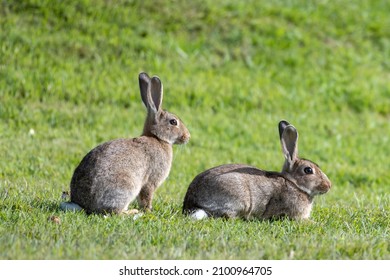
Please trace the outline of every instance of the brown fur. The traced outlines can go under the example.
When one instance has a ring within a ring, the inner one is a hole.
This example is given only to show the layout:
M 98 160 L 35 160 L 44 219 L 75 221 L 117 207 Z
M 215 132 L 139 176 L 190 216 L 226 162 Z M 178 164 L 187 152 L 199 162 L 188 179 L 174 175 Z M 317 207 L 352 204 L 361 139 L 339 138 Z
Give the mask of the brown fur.
M 216 217 L 241 218 L 249 219 L 253 218 L 264 219 L 277 218 L 285 216 L 294 219 L 304 219 L 309 217 L 314 196 L 328 191 L 331 186 L 330 181 L 314 162 L 297 158 L 297 141 L 298 135 L 294 127 L 282 120 L 279 125 L 281 142 L 286 159 L 282 172 L 274 172 L 264 171 L 248 165 L 232 164 L 218 166 L 203 172 L 194 178 L 187 191 L 183 205 L 183 213 L 191 215 L 200 209 L 204 211 L 210 216 Z M 307 167 L 314 169 L 314 174 L 305 174 L 303 170 Z
M 70 209 L 69 205 L 73 203 L 84 209 L 88 213 L 121 213 L 126 211 L 130 203 L 137 198 L 139 204 L 142 209 L 151 210 L 154 191 L 159 187 L 168 176 L 172 162 L 172 144 L 183 144 L 189 140 L 190 134 L 186 127 L 177 116 L 161 109 L 162 97 L 162 85 L 158 77 L 149 78 L 144 72 L 139 75 L 141 96 L 148 112 L 144 125 L 143 134 L 139 137 L 131 139 L 117 139 L 101 144 L 89 152 L 82 160 L 75 170 L 70 184 L 71 194 L 71 203 L 64 203 L 60 206 L 65 210 Z M 170 123 L 174 119 L 176 124 Z

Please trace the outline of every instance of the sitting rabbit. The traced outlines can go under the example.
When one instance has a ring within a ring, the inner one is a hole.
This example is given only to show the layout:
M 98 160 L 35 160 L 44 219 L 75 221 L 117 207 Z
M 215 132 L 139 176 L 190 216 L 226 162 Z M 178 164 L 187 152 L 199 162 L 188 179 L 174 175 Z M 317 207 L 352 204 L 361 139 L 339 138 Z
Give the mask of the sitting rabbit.
M 117 139 L 101 144 L 90 151 L 82 160 L 74 172 L 70 185 L 70 202 L 64 202 L 59 206 L 64 210 L 79 210 L 83 209 L 88 213 L 136 213 L 137 211 L 127 210 L 130 203 L 137 198 L 140 208 L 147 210 L 152 210 L 152 199 L 155 191 L 167 177 L 170 171 L 173 153 L 172 144 L 183 144 L 189 142 L 190 134 L 184 124 L 177 116 L 162 109 L 163 87 L 159 78 L 155 76 L 151 78 L 145 73 L 140 73 L 139 78 L 140 91 L 142 100 L 147 109 L 147 115 L 144 125 L 142 136 L 131 139 Z

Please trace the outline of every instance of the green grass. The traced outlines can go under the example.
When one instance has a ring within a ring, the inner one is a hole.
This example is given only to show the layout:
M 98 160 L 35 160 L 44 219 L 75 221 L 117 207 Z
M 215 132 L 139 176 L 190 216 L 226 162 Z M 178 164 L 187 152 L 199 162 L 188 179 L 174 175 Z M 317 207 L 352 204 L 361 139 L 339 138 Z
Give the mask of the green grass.
M 389 238 L 390 185 L 389 166 L 390 142 L 390 1 L 211 1 L 76 1 L 29 1 L 0 1 L 0 259 L 390 259 Z M 136 220 L 121 216 L 108 217 L 61 212 L 58 207 L 62 190 L 68 190 L 73 170 L 84 155 L 97 144 L 114 138 L 138 136 L 141 132 L 145 113 L 139 94 L 137 76 L 142 71 L 161 76 L 164 86 L 164 107 L 180 116 L 190 130 L 192 138 L 186 147 L 174 147 L 174 160 L 170 176 L 156 193 L 153 212 Z M 284 220 L 269 222 L 215 219 L 195 222 L 181 215 L 181 205 L 188 185 L 196 174 L 213 166 L 226 163 L 246 163 L 270 170 L 280 170 L 283 160 L 277 132 L 277 122 L 284 118 L 296 126 L 300 134 L 300 155 L 318 162 L 334 184 L 331 191 L 315 200 L 311 221 L 299 222 Z M 60 220 L 59 225 L 49 220 L 56 215 Z

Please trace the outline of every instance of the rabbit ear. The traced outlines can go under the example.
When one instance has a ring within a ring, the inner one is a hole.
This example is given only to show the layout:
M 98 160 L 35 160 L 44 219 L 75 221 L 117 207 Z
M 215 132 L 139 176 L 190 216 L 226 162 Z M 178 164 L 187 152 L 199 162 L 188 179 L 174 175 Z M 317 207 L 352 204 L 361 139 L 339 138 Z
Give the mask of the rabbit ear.
M 280 140 L 281 140 L 284 129 L 289 125 L 290 125 L 290 123 L 284 120 L 280 121 L 278 126 L 279 130 L 279 132 Z
M 151 82 L 149 76 L 145 73 L 140 73 L 139 76 L 139 82 L 141 97 L 144 104 L 148 109 L 149 102 L 148 97 L 150 94 L 150 84 Z
M 153 104 L 155 112 L 160 111 L 163 97 L 163 86 L 161 81 L 158 76 L 154 76 L 151 80 L 151 97 Z
M 281 137 L 281 142 L 284 155 L 286 160 L 285 163 L 289 169 L 291 169 L 298 156 L 298 133 L 295 127 L 289 124 L 283 129 Z

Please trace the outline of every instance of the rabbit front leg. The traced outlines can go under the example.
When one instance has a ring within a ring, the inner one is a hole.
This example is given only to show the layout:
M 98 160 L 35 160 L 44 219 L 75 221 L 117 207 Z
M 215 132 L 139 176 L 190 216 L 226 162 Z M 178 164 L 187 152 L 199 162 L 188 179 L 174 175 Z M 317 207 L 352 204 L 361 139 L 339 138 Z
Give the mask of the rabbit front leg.
M 147 184 L 143 186 L 137 198 L 140 208 L 145 210 L 146 211 L 151 211 L 152 209 L 152 201 L 154 193 L 154 192 L 156 188 L 154 185 L 150 184 Z

